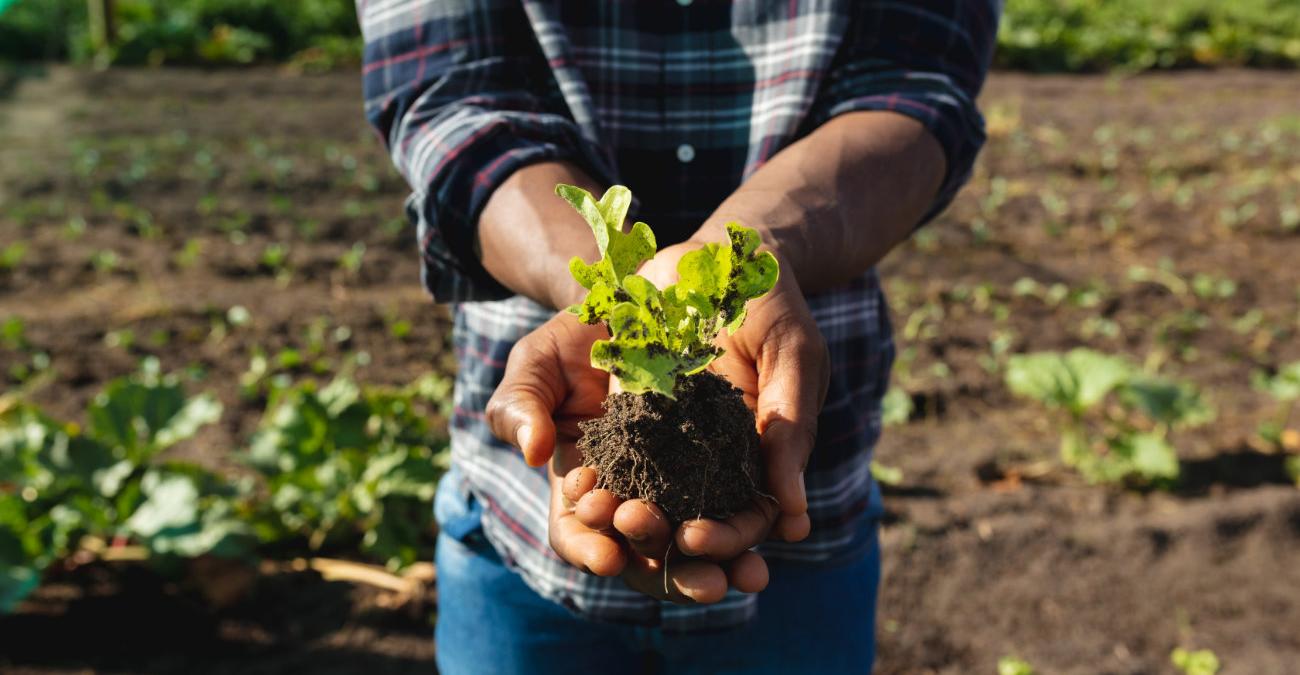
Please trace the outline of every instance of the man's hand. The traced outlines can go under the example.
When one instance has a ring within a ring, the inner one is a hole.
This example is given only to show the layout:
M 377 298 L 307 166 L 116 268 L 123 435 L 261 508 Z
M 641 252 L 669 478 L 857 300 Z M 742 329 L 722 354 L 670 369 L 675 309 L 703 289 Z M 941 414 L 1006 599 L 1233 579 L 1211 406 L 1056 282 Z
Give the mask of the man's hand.
M 700 519 L 685 522 L 673 533 L 663 512 L 641 499 L 622 502 L 609 491 L 593 489 L 598 479 L 593 469 L 578 466 L 576 421 L 601 415 L 600 404 L 609 386 L 608 374 L 589 367 L 590 343 L 605 336 L 603 328 L 582 326 L 571 315 L 561 314 L 519 342 L 512 351 L 505 375 L 488 407 L 488 421 L 497 436 L 519 447 L 532 466 L 551 459 L 551 545 L 570 564 L 602 576 L 621 575 L 630 587 L 660 599 L 706 603 L 720 601 L 728 585 L 746 593 L 764 589 L 769 578 L 764 560 L 749 549 L 772 535 L 792 542 L 805 538 L 810 530 L 802 475 L 815 439 L 815 421 L 827 388 L 828 368 L 825 346 L 792 275 L 786 275 L 768 295 L 751 303 L 743 329 L 721 340 L 727 354 L 712 367 L 743 391 L 747 403 L 755 409 L 766 463 L 767 489 L 777 500 L 756 499 L 750 507 L 723 521 Z M 699 242 L 665 248 L 641 272 L 662 288 L 675 280 L 677 259 L 699 246 Z
M 549 533 L 551 546 L 562 559 L 579 568 L 601 576 L 621 576 L 630 587 L 653 597 L 678 602 L 712 603 L 722 599 L 729 585 L 746 592 L 756 592 L 767 585 L 767 567 L 753 552 L 723 548 L 734 545 L 713 535 L 690 539 L 705 552 L 727 552 L 726 564 L 705 560 L 666 558 L 672 533 L 665 516 L 655 507 L 639 500 L 620 503 L 608 490 L 593 490 L 597 477 L 592 469 L 579 467 L 577 422 L 601 415 L 601 404 L 609 390 L 609 374 L 590 367 L 590 345 L 597 339 L 608 337 L 603 328 L 582 325 L 572 315 L 561 313 L 517 343 L 510 356 L 504 377 L 488 405 L 487 420 L 494 434 L 521 449 L 528 464 L 538 466 L 550 460 L 551 499 Z
M 748 303 L 746 320 L 735 335 L 722 331 L 717 341 L 726 353 L 709 367 L 742 391 L 747 405 L 754 409 L 765 463 L 766 491 L 776 499 L 776 509 L 768 500 L 759 500 L 750 508 L 726 520 L 697 519 L 683 523 L 676 534 L 676 543 L 683 553 L 719 557 L 744 551 L 771 536 L 786 541 L 802 541 L 810 530 L 803 473 L 816 438 L 816 423 L 829 383 L 829 365 L 826 345 L 786 260 L 777 255 L 782 270 L 775 287 L 768 294 Z M 708 242 L 695 240 L 664 248 L 639 271 L 662 289 L 677 280 L 676 265 L 682 256 Z

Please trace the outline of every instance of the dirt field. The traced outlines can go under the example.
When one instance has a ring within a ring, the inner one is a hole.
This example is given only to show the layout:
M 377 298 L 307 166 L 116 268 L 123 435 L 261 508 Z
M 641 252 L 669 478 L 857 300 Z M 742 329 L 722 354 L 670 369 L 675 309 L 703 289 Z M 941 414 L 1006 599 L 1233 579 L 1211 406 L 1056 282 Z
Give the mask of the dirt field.
M 1018 654 L 1044 673 L 1162 673 L 1174 646 L 1214 649 L 1231 673 L 1288 673 L 1300 659 L 1300 493 L 1287 482 L 1282 458 L 1256 436 L 1256 424 L 1278 413 L 1277 405 L 1250 385 L 1250 374 L 1300 359 L 1300 77 L 1288 73 L 1220 72 L 1133 78 L 995 76 L 983 97 L 992 136 L 972 184 L 950 210 L 883 265 L 901 353 L 895 381 L 918 405 L 912 421 L 887 430 L 878 458 L 904 471 L 904 484 L 888 491 L 878 673 L 992 672 L 999 656 Z M 274 371 L 299 376 L 353 364 L 364 381 L 403 384 L 428 371 L 453 369 L 444 310 L 429 304 L 420 288 L 412 234 L 400 217 L 404 187 L 362 119 L 356 76 L 294 77 L 273 72 L 115 71 L 98 74 L 56 70 L 0 87 L 0 247 L 25 242 L 18 261 L 0 268 L 0 319 L 21 318 L 25 337 L 0 344 L 6 390 L 18 390 L 56 415 L 75 419 L 105 380 L 131 372 L 150 353 L 220 395 L 227 407 L 224 425 L 175 450 L 216 467 L 232 467 L 230 451 L 246 439 L 266 401 L 244 385 L 259 350 Z M 215 612 L 150 577 L 91 569 L 50 584 L 18 615 L 0 619 L 0 669 L 16 672 L 285 672 L 430 672 L 429 605 L 394 613 L 370 594 L 303 573 L 268 576 L 250 602 Z M 1088 485 L 1055 464 L 1056 428 L 1043 410 L 1011 397 L 997 372 L 1007 353 L 1082 346 L 1122 353 L 1203 387 L 1219 410 L 1214 424 L 1176 436 L 1186 480 L 1176 492 L 1144 494 Z M 1232 281 L 1234 292 L 1194 293 L 1197 276 Z M 31 364 L 48 356 L 49 370 L 33 375 Z

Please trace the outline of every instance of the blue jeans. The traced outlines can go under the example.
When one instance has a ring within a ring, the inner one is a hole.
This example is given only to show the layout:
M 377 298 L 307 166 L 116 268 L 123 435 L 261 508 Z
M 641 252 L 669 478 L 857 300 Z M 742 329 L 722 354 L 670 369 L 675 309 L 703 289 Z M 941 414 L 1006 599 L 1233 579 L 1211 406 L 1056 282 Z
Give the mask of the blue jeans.
M 720 674 L 870 673 L 874 658 L 874 622 L 880 571 L 879 543 L 874 535 L 869 552 L 857 561 L 835 567 L 769 560 L 770 584 L 759 596 L 758 618 L 743 627 L 710 633 L 664 633 L 658 629 L 588 621 L 535 593 L 519 576 L 507 568 L 475 524 L 482 508 L 471 499 L 468 510 L 449 515 L 440 503 L 439 519 L 443 524 L 436 551 L 439 603 L 436 630 L 437 665 L 443 675 L 617 673 Z M 864 527 L 877 528 L 877 521 L 864 519 Z

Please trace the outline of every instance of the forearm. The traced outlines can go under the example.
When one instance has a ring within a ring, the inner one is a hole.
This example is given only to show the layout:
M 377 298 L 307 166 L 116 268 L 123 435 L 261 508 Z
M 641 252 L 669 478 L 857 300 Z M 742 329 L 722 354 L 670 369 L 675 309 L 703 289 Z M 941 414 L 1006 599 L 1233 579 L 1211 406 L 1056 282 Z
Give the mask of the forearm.
M 600 195 L 602 188 L 581 169 L 569 162 L 543 162 L 527 166 L 515 172 L 492 193 L 479 218 L 477 234 L 478 251 L 484 268 L 499 282 L 510 290 L 528 297 L 546 306 L 559 309 L 580 300 L 584 291 L 567 272 L 569 260 L 576 255 L 588 260 L 599 257 L 590 228 L 566 202 L 554 194 L 557 183 L 574 184 Z
M 833 288 L 865 272 L 906 237 L 932 204 L 945 174 L 945 154 L 936 140 L 916 120 L 891 112 L 855 112 L 836 117 L 801 140 L 782 150 L 725 200 L 692 239 L 707 241 L 724 240 L 724 224 L 732 219 L 759 230 L 765 244 L 774 250 L 805 293 Z

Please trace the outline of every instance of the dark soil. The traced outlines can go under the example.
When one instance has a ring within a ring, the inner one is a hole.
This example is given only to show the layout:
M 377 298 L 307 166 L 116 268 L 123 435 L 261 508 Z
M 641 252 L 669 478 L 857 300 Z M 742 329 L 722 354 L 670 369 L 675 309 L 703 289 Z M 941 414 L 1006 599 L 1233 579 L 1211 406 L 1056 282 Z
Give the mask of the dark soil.
M 1300 360 L 1300 73 L 1223 71 L 1120 78 L 994 75 L 982 97 L 990 138 L 971 182 L 949 209 L 882 264 L 899 351 L 893 382 L 917 403 L 911 420 L 885 430 L 876 457 L 904 471 L 903 485 L 886 490 L 878 673 L 992 673 L 1000 656 L 1018 654 L 1045 674 L 1170 673 L 1173 647 L 1212 648 L 1224 662 L 1223 675 L 1289 675 L 1300 657 L 1300 492 L 1288 482 L 1282 450 L 1261 441 L 1255 427 L 1285 411 L 1251 384 L 1249 375 Z M 20 319 L 24 338 L 0 341 L 0 386 L 73 421 L 107 380 L 133 372 L 144 355 L 191 374 L 190 387 L 215 391 L 227 408 L 222 424 L 174 452 L 212 466 L 228 467 L 266 406 L 262 393 L 240 386 L 257 349 L 265 352 L 274 372 L 301 378 L 365 352 L 355 374 L 366 383 L 405 384 L 424 373 L 455 368 L 445 310 L 432 306 L 419 286 L 413 233 L 401 219 L 405 187 L 363 119 L 356 73 L 301 78 L 272 71 L 113 70 L 97 73 L 58 69 L 18 83 L 0 109 L 0 247 L 23 242 L 26 255 L 0 274 L 0 321 Z M 163 581 L 79 572 L 52 579 L 18 614 L 0 621 L 0 671 L 42 673 L 431 672 L 434 649 L 428 618 L 385 606 L 382 594 L 303 574 L 271 574 L 237 607 L 216 611 Z M 1219 412 L 1213 424 L 1172 434 L 1186 477 L 1176 492 L 1137 493 L 1084 483 L 1057 462 L 1058 428 L 1051 415 L 1007 393 L 999 368 L 1007 354 L 1077 346 L 1124 354 L 1206 390 Z M 1132 277 L 1135 268 L 1156 269 L 1163 261 L 1189 286 L 1201 274 L 1235 282 L 1235 292 L 1219 298 Z M 341 267 L 339 258 L 359 241 L 366 247 L 359 270 Z M 263 263 L 272 242 L 289 248 L 283 270 Z M 23 378 L 17 369 L 44 353 L 48 374 Z M 252 316 L 242 327 L 221 325 L 235 304 Z M 1043 292 L 1017 292 L 1022 277 L 1039 283 Z M 280 364 L 282 349 L 301 353 L 302 363 Z
M 675 400 L 653 392 L 639 395 L 622 392 L 607 397 L 603 417 L 580 423 L 583 434 L 578 444 L 585 465 L 598 469 L 599 486 L 624 499 L 644 499 L 661 507 L 673 523 L 699 517 L 727 518 L 761 496 L 760 450 L 753 412 L 745 405 L 741 391 L 713 372 L 708 371 L 679 380 L 674 392 Z

